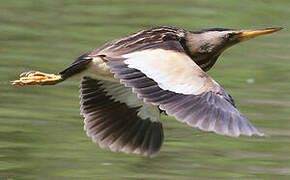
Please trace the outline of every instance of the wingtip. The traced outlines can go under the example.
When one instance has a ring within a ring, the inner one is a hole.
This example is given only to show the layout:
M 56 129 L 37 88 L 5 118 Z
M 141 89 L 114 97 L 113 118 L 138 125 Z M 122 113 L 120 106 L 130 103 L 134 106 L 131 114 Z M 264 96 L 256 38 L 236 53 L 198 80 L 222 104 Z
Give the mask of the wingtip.
M 267 136 L 263 133 L 258 131 L 258 133 L 252 135 L 261 136 L 259 137 Z
M 261 132 L 256 129 L 255 128 L 255 132 L 248 133 L 240 132 L 237 134 L 225 134 L 225 135 L 233 137 L 239 137 L 243 136 L 252 137 L 258 136 L 259 137 L 264 137 L 265 135 L 265 134 Z

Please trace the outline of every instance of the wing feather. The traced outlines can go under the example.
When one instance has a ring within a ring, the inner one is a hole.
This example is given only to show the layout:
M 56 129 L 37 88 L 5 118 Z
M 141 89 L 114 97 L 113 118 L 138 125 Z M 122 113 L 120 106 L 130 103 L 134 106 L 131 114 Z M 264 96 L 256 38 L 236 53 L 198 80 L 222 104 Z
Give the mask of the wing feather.
M 99 144 L 103 148 L 109 148 L 114 151 L 121 151 L 129 153 L 132 152 L 152 156 L 156 155 L 159 151 L 163 142 L 163 131 L 161 122 L 159 120 L 159 113 L 157 107 L 146 104 L 141 100 L 137 98 L 136 94 L 133 94 L 132 90 L 118 83 L 92 79 L 87 77 L 84 77 L 81 84 L 81 112 L 85 119 L 85 128 L 88 136 L 92 137 L 93 141 Z
M 217 83 L 196 65 L 185 53 L 181 51 L 182 48 L 177 41 L 168 41 L 166 45 L 163 44 L 159 46 L 156 45 L 156 49 L 147 49 L 117 57 L 113 57 L 105 56 L 104 58 L 108 61 L 107 65 L 111 68 L 111 72 L 115 74 L 115 78 L 119 78 L 121 83 L 132 88 L 135 93 L 146 102 L 158 105 L 160 109 L 165 110 L 167 114 L 176 117 L 176 119 L 182 122 L 186 122 L 190 126 L 197 127 L 205 131 L 212 131 L 219 134 L 234 136 L 245 135 L 262 135 L 235 107 L 234 101 L 230 95 Z M 148 147 L 144 143 L 142 147 Z

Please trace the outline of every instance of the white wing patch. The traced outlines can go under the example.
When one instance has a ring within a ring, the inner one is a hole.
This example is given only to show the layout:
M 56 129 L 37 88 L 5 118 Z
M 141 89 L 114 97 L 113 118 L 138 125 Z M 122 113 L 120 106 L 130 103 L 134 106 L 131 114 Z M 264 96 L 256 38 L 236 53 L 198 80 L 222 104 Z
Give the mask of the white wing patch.
M 132 92 L 132 89 L 121 84 L 112 82 L 104 81 L 102 81 L 102 88 L 108 93 L 106 94 L 110 96 L 116 101 L 120 101 L 118 102 L 124 103 L 128 106 L 132 108 L 140 107 L 138 111 L 137 115 L 143 119 L 147 119 L 148 118 L 153 122 L 160 122 L 160 115 L 159 111 L 157 107 L 153 105 L 144 103 L 143 100 L 139 99 L 136 94 Z
M 140 70 L 144 74 L 158 83 L 159 87 L 164 90 L 168 90 L 176 93 L 185 94 L 198 94 L 209 87 L 205 87 L 206 81 L 208 77 L 186 54 L 178 52 L 161 49 L 152 49 L 150 50 L 146 50 L 135 52 L 128 54 L 122 56 L 127 59 L 123 62 L 128 65 L 128 67 Z

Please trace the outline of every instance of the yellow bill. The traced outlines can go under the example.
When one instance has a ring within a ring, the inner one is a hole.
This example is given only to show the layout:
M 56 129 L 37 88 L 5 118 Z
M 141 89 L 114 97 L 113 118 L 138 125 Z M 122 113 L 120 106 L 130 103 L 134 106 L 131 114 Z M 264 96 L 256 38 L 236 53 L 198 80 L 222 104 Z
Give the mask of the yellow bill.
M 283 29 L 282 27 L 278 27 L 276 28 L 268 28 L 262 29 L 250 30 L 246 30 L 242 31 L 238 34 L 238 38 L 241 40 L 244 40 L 253 38 L 259 36 L 268 34 L 273 33 L 282 29 Z

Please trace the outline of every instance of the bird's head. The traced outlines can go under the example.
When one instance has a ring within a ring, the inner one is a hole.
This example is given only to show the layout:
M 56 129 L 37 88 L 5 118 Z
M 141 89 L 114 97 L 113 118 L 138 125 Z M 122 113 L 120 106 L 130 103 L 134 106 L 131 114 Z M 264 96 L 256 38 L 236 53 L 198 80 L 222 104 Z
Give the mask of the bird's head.
M 267 34 L 275 32 L 280 30 L 283 28 L 270 28 L 250 30 L 239 30 L 229 29 L 217 28 L 207 29 L 199 31 L 191 31 L 186 34 L 186 45 L 191 56 L 198 58 L 205 58 L 208 56 L 212 57 L 220 55 L 224 50 L 238 43 L 258 36 Z

